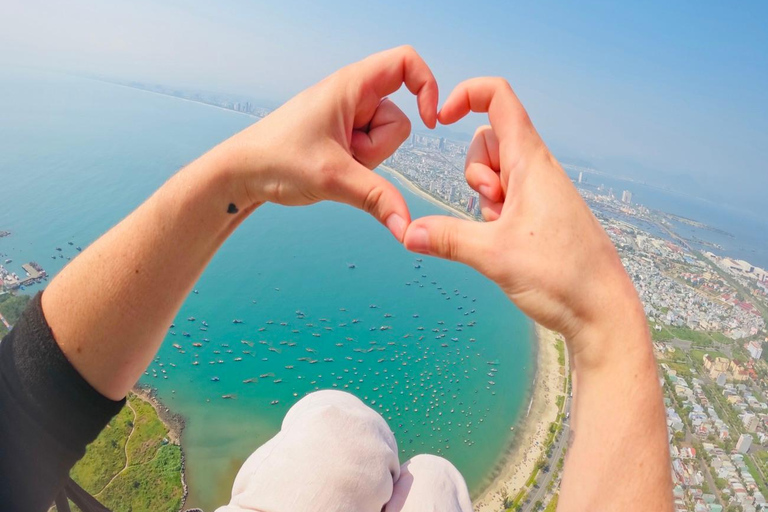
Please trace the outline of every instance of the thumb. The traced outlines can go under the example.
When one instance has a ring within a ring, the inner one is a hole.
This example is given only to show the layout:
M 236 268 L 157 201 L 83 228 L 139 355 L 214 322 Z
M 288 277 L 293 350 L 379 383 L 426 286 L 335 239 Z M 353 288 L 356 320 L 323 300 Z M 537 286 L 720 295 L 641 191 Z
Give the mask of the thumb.
M 490 225 L 483 223 L 444 216 L 431 216 L 418 219 L 410 224 L 405 234 L 404 245 L 409 250 L 464 263 L 482 272 L 483 265 L 488 261 L 487 253 L 490 246 Z
M 405 231 L 410 221 L 410 214 L 405 200 L 395 186 L 384 178 L 356 161 L 352 161 L 349 166 L 348 171 L 343 176 L 336 180 L 330 192 L 330 199 L 346 203 L 363 210 L 369 213 L 386 226 L 398 241 L 402 242 Z

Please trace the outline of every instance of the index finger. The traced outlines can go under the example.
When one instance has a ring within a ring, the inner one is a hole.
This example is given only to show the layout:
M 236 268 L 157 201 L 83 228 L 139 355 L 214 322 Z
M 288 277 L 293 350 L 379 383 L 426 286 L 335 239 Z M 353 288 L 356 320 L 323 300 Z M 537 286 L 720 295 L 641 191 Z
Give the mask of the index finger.
M 360 81 L 359 90 L 364 91 L 369 90 L 373 91 L 379 100 L 397 91 L 404 82 L 410 92 L 416 95 L 419 112 L 421 118 L 427 127 L 432 128 L 436 126 L 437 115 L 438 89 L 436 80 L 430 69 L 426 63 L 411 46 L 406 45 L 374 54 L 355 64 L 355 75 Z
M 438 118 L 442 124 L 451 124 L 466 116 L 469 112 L 488 113 L 491 126 L 500 139 L 504 140 L 527 133 L 533 130 L 531 122 L 523 106 L 506 80 L 502 78 L 481 77 L 467 80 L 461 83 L 452 91 L 439 113 Z

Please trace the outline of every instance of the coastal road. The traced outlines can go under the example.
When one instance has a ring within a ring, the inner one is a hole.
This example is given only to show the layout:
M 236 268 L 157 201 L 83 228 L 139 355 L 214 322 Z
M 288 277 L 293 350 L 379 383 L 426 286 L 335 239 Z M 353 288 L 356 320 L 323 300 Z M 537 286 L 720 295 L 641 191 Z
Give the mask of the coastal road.
M 538 480 L 538 488 L 536 488 L 529 494 L 526 502 L 522 509 L 523 512 L 533 512 L 535 505 L 539 500 L 543 500 L 547 495 L 547 488 L 549 484 L 556 472 L 555 469 L 558 462 L 562 457 L 570 435 L 570 427 L 568 421 L 564 420 L 560 434 L 555 443 L 552 452 L 552 456 L 548 458 L 547 463 L 550 469 L 545 473 L 540 473 Z M 570 399 L 569 397 L 565 409 L 566 413 L 570 411 Z

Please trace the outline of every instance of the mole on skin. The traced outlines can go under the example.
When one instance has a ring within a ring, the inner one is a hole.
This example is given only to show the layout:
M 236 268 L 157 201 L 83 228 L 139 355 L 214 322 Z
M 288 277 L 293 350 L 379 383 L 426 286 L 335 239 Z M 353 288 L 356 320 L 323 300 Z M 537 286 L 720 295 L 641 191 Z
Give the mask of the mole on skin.
M 237 207 L 234 203 L 230 203 L 228 206 L 227 211 L 227 213 L 231 214 L 235 214 L 239 211 Z

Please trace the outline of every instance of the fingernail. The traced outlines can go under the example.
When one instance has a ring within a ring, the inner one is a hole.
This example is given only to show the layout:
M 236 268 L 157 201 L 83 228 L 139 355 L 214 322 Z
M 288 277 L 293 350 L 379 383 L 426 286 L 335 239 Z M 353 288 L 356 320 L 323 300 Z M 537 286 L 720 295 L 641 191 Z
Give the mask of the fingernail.
M 488 185 L 481 185 L 477 188 L 479 188 L 479 193 L 489 199 L 491 198 L 492 190 L 492 188 Z
M 406 222 L 402 217 L 395 213 L 392 213 L 386 220 L 386 225 L 393 235 L 398 241 L 402 241 L 406 226 Z
M 412 251 L 424 254 L 429 254 L 429 235 L 426 229 L 422 227 L 415 227 L 409 232 L 408 239 L 407 248 Z

